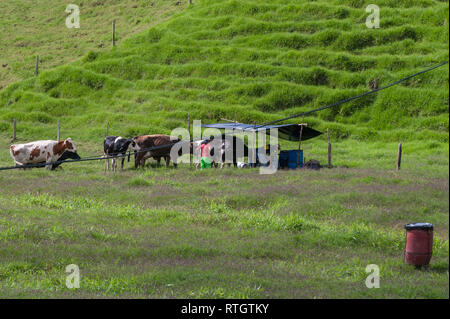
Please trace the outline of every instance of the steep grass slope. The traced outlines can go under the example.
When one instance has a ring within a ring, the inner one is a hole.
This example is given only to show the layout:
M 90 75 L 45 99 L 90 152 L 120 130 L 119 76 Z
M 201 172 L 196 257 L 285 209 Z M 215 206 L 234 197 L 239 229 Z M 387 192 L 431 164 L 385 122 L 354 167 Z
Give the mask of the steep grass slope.
M 1 1 L 0 6 L 0 89 L 13 82 L 29 77 L 34 74 L 35 56 L 40 55 L 40 70 L 47 70 L 74 61 L 93 49 L 109 50 L 112 46 L 111 39 L 111 29 L 112 21 L 116 19 L 116 40 L 119 44 L 124 39 L 166 19 L 174 13 L 183 10 L 187 5 L 187 1 L 183 1 L 179 4 L 174 0 L 154 0 L 150 1 L 130 0 L 89 0 L 70 2 L 63 0 L 17 0 L 13 1 Z M 69 3 L 78 4 L 80 11 L 80 28 L 68 29 L 64 23 L 69 14 L 64 11 Z
M 11 85 L 0 92 L 0 131 L 9 134 L 12 118 L 20 120 L 20 135 L 27 138 L 53 136 L 56 119 L 62 119 L 65 134 L 84 140 L 97 140 L 104 136 L 106 121 L 115 133 L 126 135 L 161 132 L 169 133 L 174 127 L 185 126 L 188 112 L 192 118 L 210 122 L 219 121 L 221 117 L 232 118 L 236 111 L 239 122 L 262 122 L 327 104 L 369 90 L 369 83 L 375 81 L 381 86 L 448 59 L 448 2 L 432 0 L 401 1 L 387 0 L 377 2 L 381 9 L 381 29 L 368 29 L 365 24 L 367 15 L 365 2 L 358 0 L 348 1 L 336 0 L 298 1 L 288 0 L 266 1 L 238 0 L 216 1 L 202 0 L 165 22 L 122 42 L 120 46 L 107 52 L 91 51 L 78 62 L 43 73 L 37 77 Z M 308 117 L 307 122 L 320 130 L 330 126 L 333 137 L 372 141 L 407 141 L 420 140 L 448 143 L 448 65 L 391 89 Z

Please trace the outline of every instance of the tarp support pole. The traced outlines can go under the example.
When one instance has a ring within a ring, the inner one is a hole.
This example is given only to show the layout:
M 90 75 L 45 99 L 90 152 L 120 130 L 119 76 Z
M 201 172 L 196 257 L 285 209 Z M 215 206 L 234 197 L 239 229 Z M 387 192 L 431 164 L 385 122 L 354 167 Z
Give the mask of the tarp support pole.
M 300 159 L 301 147 L 302 137 L 304 121 L 304 115 L 302 118 L 302 121 L 300 129 L 299 140 L 298 155 L 298 159 L 297 168 L 300 163 Z

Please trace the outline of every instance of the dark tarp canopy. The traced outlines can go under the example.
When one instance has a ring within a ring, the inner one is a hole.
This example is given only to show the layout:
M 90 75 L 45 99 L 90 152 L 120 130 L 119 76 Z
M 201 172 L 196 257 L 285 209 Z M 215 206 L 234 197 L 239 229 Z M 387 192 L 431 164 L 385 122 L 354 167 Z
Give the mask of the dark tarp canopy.
M 219 123 L 215 124 L 203 124 L 202 127 L 211 128 L 233 130 L 233 129 L 247 132 L 252 131 L 258 131 L 266 129 L 267 134 L 270 134 L 270 128 L 278 128 L 278 136 L 281 138 L 292 141 L 299 141 L 300 131 L 301 125 L 297 124 L 290 124 L 274 125 L 260 126 L 255 129 L 255 125 L 250 124 L 236 123 Z M 302 141 L 304 141 L 318 136 L 324 133 L 315 130 L 305 125 L 304 124 L 302 134 Z

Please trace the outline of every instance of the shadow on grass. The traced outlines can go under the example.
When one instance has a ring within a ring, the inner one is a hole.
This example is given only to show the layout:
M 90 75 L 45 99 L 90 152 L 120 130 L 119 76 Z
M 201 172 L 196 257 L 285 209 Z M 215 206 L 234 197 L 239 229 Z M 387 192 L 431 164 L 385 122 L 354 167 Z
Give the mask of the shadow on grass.
M 440 262 L 436 263 L 427 265 L 419 265 L 415 266 L 413 265 L 409 265 L 412 267 L 416 270 L 418 271 L 429 272 L 437 273 L 441 274 L 445 273 L 449 271 L 449 266 L 448 262 Z
M 432 264 L 430 265 L 428 271 L 434 272 L 437 273 L 445 273 L 449 271 L 449 266 L 448 262 L 438 262 L 440 263 Z

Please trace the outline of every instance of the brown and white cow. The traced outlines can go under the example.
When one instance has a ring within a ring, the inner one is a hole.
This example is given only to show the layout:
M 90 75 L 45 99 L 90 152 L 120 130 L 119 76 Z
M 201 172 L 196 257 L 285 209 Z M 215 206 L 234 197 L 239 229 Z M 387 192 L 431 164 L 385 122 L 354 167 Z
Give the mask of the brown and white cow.
M 24 144 L 15 144 L 10 146 L 10 154 L 14 161 L 16 166 L 23 166 L 29 164 L 47 163 L 46 168 L 51 170 L 60 164 L 53 165 L 49 163 L 55 162 L 61 159 L 65 159 L 70 158 L 75 159 L 79 159 L 76 148 L 71 138 L 69 138 L 61 141 L 47 140 L 37 141 Z
M 146 135 L 134 137 L 131 146 L 135 152 L 135 168 L 141 167 L 144 168 L 146 159 L 151 158 L 155 159 L 160 163 L 161 158 L 164 158 L 166 163 L 166 167 L 168 167 L 170 162 L 170 152 L 173 145 L 181 140 L 177 138 L 172 140 L 170 136 L 162 134 L 156 134 L 154 135 Z M 150 148 L 156 148 L 146 152 L 144 150 Z M 173 163 L 174 167 L 178 167 L 176 163 Z

